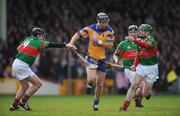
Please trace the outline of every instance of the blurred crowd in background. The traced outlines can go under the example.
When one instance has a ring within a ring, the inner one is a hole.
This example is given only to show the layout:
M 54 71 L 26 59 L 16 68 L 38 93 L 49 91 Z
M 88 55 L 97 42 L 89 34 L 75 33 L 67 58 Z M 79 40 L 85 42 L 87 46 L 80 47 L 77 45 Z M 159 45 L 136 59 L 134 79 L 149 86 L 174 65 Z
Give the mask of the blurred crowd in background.
M 153 34 L 158 42 L 159 75 L 159 79 L 156 85 L 160 91 L 166 91 L 167 87 L 166 78 L 168 72 L 172 70 L 176 72 L 177 75 L 180 75 L 180 28 L 180 0 L 155 0 L 157 1 L 149 0 L 100 0 L 96 1 L 74 0 L 32 0 L 9 0 L 7 2 L 7 36 L 6 41 L 0 41 L 0 77 L 6 77 L 10 75 L 11 65 L 16 53 L 16 48 L 21 41 L 26 37 L 30 35 L 31 29 L 35 26 L 43 28 L 47 31 L 47 40 L 51 41 L 62 42 L 69 42 L 73 34 L 83 27 L 96 23 L 96 14 L 99 12 L 105 12 L 109 15 L 110 19 L 110 25 L 115 32 L 115 38 L 114 47 L 112 51 L 110 51 L 109 61 L 113 62 L 112 55 L 119 42 L 127 35 L 127 29 L 129 25 L 134 24 L 138 25 L 138 26 L 142 23 L 146 23 L 151 24 L 154 29 Z M 42 51 L 39 59 L 38 59 L 33 67 L 33 69 L 40 77 L 45 78 L 51 77 L 51 78 L 60 82 L 68 77 L 68 67 L 70 67 L 72 73 L 71 74 L 72 78 L 86 78 L 85 69 L 85 64 L 79 59 L 71 54 L 69 55 L 69 50 L 65 49 L 47 49 Z M 122 70 L 112 69 L 108 71 L 107 78 L 116 78 L 117 81 L 119 77 L 124 78 Z M 77 45 L 81 50 L 86 50 L 86 47 L 83 41 L 79 43 Z

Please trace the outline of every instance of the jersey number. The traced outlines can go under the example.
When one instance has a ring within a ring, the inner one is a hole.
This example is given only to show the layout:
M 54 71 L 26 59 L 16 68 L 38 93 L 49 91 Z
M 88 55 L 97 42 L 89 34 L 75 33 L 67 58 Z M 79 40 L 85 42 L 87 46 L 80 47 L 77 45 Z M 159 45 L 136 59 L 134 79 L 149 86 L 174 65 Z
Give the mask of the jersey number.
M 31 39 L 29 40 L 28 40 L 23 43 L 24 47 L 28 46 L 30 42 L 32 39 Z

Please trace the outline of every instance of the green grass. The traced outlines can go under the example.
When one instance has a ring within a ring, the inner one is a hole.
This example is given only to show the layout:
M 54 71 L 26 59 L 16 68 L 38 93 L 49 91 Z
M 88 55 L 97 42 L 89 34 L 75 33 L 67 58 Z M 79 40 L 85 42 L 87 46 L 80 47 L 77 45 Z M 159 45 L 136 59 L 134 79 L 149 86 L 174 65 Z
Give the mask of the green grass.
M 34 96 L 29 100 L 31 108 L 34 110 L 30 111 L 24 111 L 21 107 L 20 111 L 10 112 L 8 110 L 10 105 L 13 100 L 13 96 L 0 95 L 0 116 L 29 116 L 33 116 L 38 115 L 43 116 L 47 115 L 48 116 L 55 116 L 53 115 L 62 116 L 180 116 L 180 95 L 163 95 L 153 96 L 150 100 L 146 100 L 144 99 L 143 103 L 145 107 L 143 108 L 135 108 L 134 106 L 134 102 L 132 102 L 130 107 L 129 108 L 126 112 L 119 112 L 117 111 L 125 96 L 104 96 L 101 98 L 100 107 L 100 111 L 95 113 L 92 109 L 93 96 Z

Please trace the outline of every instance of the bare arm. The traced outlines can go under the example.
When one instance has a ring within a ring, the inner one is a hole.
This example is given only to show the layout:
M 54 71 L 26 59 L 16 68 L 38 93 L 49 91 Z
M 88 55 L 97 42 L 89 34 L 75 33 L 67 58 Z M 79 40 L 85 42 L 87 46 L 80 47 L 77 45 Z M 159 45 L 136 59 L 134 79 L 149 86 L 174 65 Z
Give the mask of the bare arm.
M 79 36 L 76 34 L 78 33 L 74 34 L 72 38 L 71 37 L 71 41 L 67 44 L 66 45 L 67 48 L 76 49 L 77 49 L 75 45 L 74 47 L 74 43 L 79 40 Z
M 71 39 L 71 41 L 69 43 L 73 45 L 78 39 L 79 41 L 79 37 L 76 32 Z
M 115 62 L 115 64 L 118 64 L 119 62 L 118 55 L 114 54 L 113 57 L 113 58 Z
M 142 47 L 147 48 L 152 48 L 153 47 L 152 43 L 148 42 L 146 42 L 138 40 L 134 40 L 133 42 Z
M 130 36 L 126 36 L 125 39 L 131 41 L 140 46 L 146 48 L 152 48 L 153 46 L 154 45 L 150 42 L 145 42 L 140 40 L 136 40 L 134 37 Z

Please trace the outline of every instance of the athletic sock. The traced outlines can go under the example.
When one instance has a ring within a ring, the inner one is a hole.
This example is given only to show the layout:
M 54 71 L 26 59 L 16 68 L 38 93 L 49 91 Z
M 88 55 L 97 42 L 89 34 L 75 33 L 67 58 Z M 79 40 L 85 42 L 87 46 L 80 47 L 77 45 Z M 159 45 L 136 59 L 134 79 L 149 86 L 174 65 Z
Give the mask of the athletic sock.
M 99 103 L 99 100 L 94 100 L 94 105 L 92 106 L 97 107 L 98 107 Z
M 14 99 L 14 101 L 12 105 L 15 109 L 19 104 L 19 101 L 21 100 L 18 99 Z
M 122 108 L 125 110 L 127 110 L 127 109 L 129 106 L 130 102 L 128 101 L 124 101 Z
M 87 88 L 91 88 L 89 89 L 93 88 L 93 84 L 92 83 L 88 83 L 87 86 Z
M 29 96 L 26 94 L 24 94 L 23 98 L 22 96 L 22 101 L 20 102 L 25 103 L 26 103 L 30 97 L 31 96 Z

